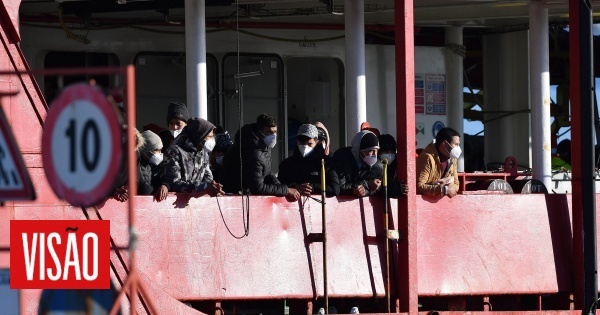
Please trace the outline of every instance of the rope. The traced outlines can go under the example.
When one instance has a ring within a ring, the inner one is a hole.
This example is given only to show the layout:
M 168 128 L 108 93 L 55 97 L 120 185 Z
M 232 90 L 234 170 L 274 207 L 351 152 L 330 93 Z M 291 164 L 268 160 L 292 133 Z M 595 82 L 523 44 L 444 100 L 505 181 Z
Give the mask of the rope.
M 242 128 L 243 120 L 242 122 L 243 112 L 243 84 L 241 83 L 240 72 L 240 39 L 239 35 L 240 31 L 239 26 L 239 5 L 236 11 L 236 41 L 237 63 L 237 77 L 233 79 L 236 81 L 238 93 L 238 116 L 239 150 L 239 165 L 240 177 L 239 175 L 242 204 L 242 212 L 244 231 L 244 236 L 238 237 L 232 233 L 226 223 L 221 211 L 221 214 L 225 225 L 230 234 L 236 239 L 240 239 L 249 235 L 249 194 L 245 196 L 245 190 L 243 186 L 243 173 L 242 150 Z M 219 210 L 221 210 L 219 204 Z M 246 200 L 243 198 L 246 197 Z
M 229 227 L 224 217 L 224 215 L 219 201 L 219 197 L 214 197 L 217 199 L 217 203 L 221 216 L 223 222 L 227 230 L 231 236 L 237 239 L 241 239 L 249 235 L 249 195 L 243 195 L 242 193 L 242 215 L 243 221 L 244 233 L 242 236 L 238 236 L 233 233 Z M 246 197 L 246 204 L 244 204 L 244 197 Z
M 269 36 L 245 30 L 238 30 L 226 27 L 206 31 L 207 34 L 228 31 L 235 31 L 247 35 L 269 40 L 277 41 L 298 43 L 309 42 L 323 42 L 343 39 L 345 35 L 312 39 L 304 37 L 300 39 Z M 184 31 L 175 31 L 152 29 L 152 28 L 136 25 L 113 25 L 115 26 L 91 27 L 86 26 L 82 27 L 70 27 L 71 30 L 108 30 L 122 28 L 129 28 L 149 32 L 161 34 L 184 34 Z M 27 22 L 23 22 L 22 25 L 32 27 L 52 29 L 64 29 L 59 26 L 43 25 Z M 370 34 L 388 39 L 391 38 L 384 35 L 380 35 L 369 31 Z

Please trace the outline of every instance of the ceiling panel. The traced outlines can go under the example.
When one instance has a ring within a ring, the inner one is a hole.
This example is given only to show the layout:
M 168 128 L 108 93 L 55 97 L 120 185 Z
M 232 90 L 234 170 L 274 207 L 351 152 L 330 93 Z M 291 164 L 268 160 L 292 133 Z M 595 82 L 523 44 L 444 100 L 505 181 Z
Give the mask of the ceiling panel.
M 238 0 L 238 5 L 232 0 L 207 0 L 206 14 L 207 20 L 218 22 L 230 22 L 238 19 L 244 22 L 295 23 L 308 23 L 343 24 L 344 0 Z M 520 25 L 528 22 L 529 1 L 525 0 L 414 0 L 414 18 L 416 26 L 433 26 L 462 25 L 466 27 L 491 27 Z M 98 18 L 119 18 L 165 20 L 165 15 L 174 20 L 182 20 L 184 15 L 183 10 L 183 0 L 124 0 L 125 4 L 115 5 L 116 0 L 65 0 L 61 3 L 53 0 L 23 0 L 20 9 L 24 21 L 36 16 L 57 16 L 59 5 L 64 7 L 65 15 Z M 364 0 L 365 8 L 365 23 L 371 24 L 394 25 L 394 0 Z M 568 0 L 563 0 L 547 1 L 551 21 L 566 21 L 568 14 Z M 595 0 L 591 3 L 595 6 L 600 5 L 600 0 Z M 88 7 L 92 9 L 81 9 Z

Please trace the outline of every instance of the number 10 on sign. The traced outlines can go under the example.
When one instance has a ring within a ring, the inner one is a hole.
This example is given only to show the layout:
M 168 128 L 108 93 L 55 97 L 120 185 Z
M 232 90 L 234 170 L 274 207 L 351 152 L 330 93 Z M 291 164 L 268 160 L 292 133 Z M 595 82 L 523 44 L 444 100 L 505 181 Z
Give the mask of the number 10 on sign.
M 108 196 L 111 192 L 121 164 L 122 146 L 121 129 L 112 106 L 101 92 L 94 88 L 85 84 L 79 84 L 67 88 L 53 103 L 45 123 L 42 142 L 44 167 L 49 181 L 53 189 L 58 196 L 77 206 L 90 206 L 98 203 Z

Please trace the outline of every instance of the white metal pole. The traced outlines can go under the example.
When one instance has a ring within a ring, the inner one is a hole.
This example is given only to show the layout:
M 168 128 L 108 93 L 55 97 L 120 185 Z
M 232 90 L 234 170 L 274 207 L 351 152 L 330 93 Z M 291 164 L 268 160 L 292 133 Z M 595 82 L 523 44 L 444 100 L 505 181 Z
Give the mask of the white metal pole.
M 532 1 L 529 7 L 530 32 L 529 36 L 530 46 L 530 88 L 531 106 L 532 114 L 531 119 L 532 125 L 531 129 L 532 137 L 532 158 L 533 178 L 542 181 L 548 190 L 552 187 L 551 172 L 551 140 L 550 117 L 550 85 L 549 62 L 548 10 L 544 3 L 537 1 Z
M 345 37 L 346 41 L 345 45 L 346 57 L 346 115 L 348 135 L 348 143 L 359 130 L 361 123 L 367 121 L 366 106 L 366 85 L 365 62 L 365 46 L 364 23 L 364 0 L 346 0 L 344 12 L 345 22 Z
M 447 27 L 445 33 L 445 41 L 449 48 L 446 55 L 447 65 L 446 79 L 447 91 L 447 108 L 448 126 L 459 132 L 463 148 L 464 148 L 464 126 L 463 79 L 463 46 L 463 27 L 459 26 Z M 464 154 L 458 159 L 458 172 L 464 172 Z
M 186 76 L 187 104 L 191 112 L 192 117 L 198 117 L 208 119 L 207 98 L 206 50 L 205 4 L 205 0 L 185 0 L 185 29 L 186 51 Z

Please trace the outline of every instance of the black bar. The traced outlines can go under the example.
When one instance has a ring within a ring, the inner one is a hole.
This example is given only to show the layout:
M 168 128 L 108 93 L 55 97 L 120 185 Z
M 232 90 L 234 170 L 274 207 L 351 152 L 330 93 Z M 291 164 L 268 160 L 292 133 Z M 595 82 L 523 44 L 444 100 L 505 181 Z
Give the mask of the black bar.
M 581 103 L 580 109 L 581 123 L 580 127 L 581 137 L 581 180 L 582 194 L 583 228 L 584 238 L 583 242 L 584 254 L 584 306 L 583 315 L 595 314 L 596 304 L 598 297 L 597 262 L 596 235 L 595 183 L 594 142 L 594 124 L 593 95 L 594 91 L 593 78 L 593 63 L 592 10 L 590 0 L 580 0 L 579 11 L 580 71 L 580 86 L 579 90 Z

